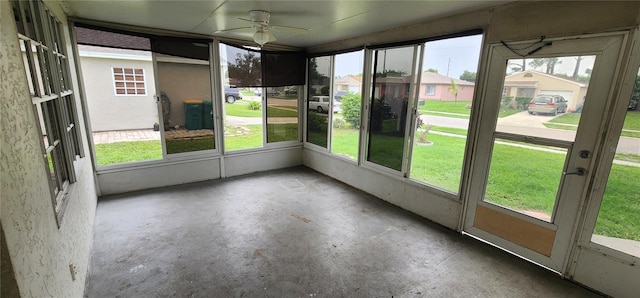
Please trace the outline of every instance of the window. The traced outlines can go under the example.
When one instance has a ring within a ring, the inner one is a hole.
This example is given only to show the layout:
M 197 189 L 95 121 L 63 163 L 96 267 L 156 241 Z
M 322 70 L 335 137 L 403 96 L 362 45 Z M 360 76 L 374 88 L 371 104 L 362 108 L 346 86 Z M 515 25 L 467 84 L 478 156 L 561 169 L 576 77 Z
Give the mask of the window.
M 461 180 L 469 121 L 475 87 L 473 82 L 457 79 L 464 78 L 464 74 L 475 75 L 480 54 L 482 35 L 469 36 L 430 41 L 424 44 L 422 83 L 427 82 L 426 94 L 430 88 L 435 91 L 435 85 L 440 85 L 442 89 L 437 99 L 431 98 L 418 98 L 424 100 L 424 104 L 417 107 L 418 116 L 414 134 L 413 147 L 411 151 L 410 178 L 431 185 L 450 192 L 458 192 Z M 444 76 L 438 73 L 426 71 L 426 69 L 439 70 L 447 70 Z M 450 67 L 449 61 L 459 62 L 455 67 Z
M 425 95 L 430 96 L 436 95 L 435 94 L 436 89 L 435 85 L 426 85 L 425 91 Z
M 145 76 L 144 69 L 138 68 L 131 68 L 113 67 L 112 70 L 113 74 L 114 86 L 116 95 L 146 95 Z
M 66 45 L 62 33 L 62 23 L 54 18 L 42 1 L 12 1 L 18 32 L 18 36 L 22 52 L 34 109 L 42 136 L 42 148 L 44 160 L 48 167 L 52 200 L 59 227 L 66 205 L 66 194 L 70 185 L 76 181 L 73 163 L 83 152 L 81 145 L 78 141 L 77 112 L 71 82 L 70 69 Z
M 307 105 L 307 142 L 326 148 L 328 147 L 328 126 L 330 114 L 329 103 L 331 76 L 331 56 L 309 58 L 308 65 L 309 72 L 308 94 L 309 97 Z
M 334 94 L 333 99 L 335 112 L 332 116 L 331 147 L 331 152 L 337 155 L 354 161 L 357 160 L 360 136 L 361 106 L 362 73 L 364 61 L 364 51 L 360 50 L 354 52 L 339 54 L 335 56 L 334 63 L 334 77 L 342 77 L 346 83 L 345 90 L 338 91 L 338 79 L 334 79 Z

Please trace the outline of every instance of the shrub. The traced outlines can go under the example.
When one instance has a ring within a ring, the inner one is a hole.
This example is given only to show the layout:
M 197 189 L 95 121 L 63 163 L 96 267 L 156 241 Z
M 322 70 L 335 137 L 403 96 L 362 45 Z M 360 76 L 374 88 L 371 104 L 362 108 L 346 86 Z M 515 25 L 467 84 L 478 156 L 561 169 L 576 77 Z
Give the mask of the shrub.
M 248 105 L 248 109 L 251 110 L 260 110 L 261 108 L 261 103 L 257 101 L 250 101 Z
M 341 118 L 334 117 L 333 122 L 333 127 L 336 128 L 343 128 L 345 126 L 346 122 Z
M 328 117 L 321 116 L 314 112 L 309 111 L 308 116 L 308 123 L 307 123 L 309 131 L 320 131 L 324 132 L 327 131 L 327 127 L 326 120 Z
M 361 98 L 360 94 L 351 93 L 353 92 L 349 92 L 342 96 L 341 107 L 343 116 L 345 121 L 350 124 L 354 128 L 359 128 L 360 122 Z
M 517 104 L 517 109 L 524 110 L 526 110 L 528 107 L 529 102 L 533 99 L 530 97 L 516 97 L 515 100 Z

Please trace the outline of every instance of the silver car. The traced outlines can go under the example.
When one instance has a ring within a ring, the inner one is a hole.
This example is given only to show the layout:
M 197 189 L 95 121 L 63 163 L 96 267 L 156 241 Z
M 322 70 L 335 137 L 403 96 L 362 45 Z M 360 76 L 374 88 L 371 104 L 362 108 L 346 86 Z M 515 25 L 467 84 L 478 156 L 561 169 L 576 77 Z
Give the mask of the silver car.
M 568 110 L 567 100 L 561 96 L 557 95 L 538 95 L 531 100 L 528 107 L 528 113 L 531 114 L 551 114 L 555 116 L 559 113 L 564 113 Z

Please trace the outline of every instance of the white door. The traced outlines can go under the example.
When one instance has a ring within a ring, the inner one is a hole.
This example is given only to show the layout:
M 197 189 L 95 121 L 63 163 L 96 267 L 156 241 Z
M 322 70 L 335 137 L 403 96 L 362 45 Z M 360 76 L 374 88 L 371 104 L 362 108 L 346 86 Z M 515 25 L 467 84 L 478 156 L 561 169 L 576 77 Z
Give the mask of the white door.
M 466 209 L 464 221 L 464 231 L 563 274 L 567 267 L 570 250 L 574 242 L 575 228 L 586 193 L 586 189 L 594 174 L 594 156 L 600 149 L 600 125 L 606 111 L 620 58 L 621 49 L 627 38 L 626 34 L 612 34 L 607 36 L 580 37 L 554 40 L 548 44 L 540 43 L 500 44 L 488 45 L 488 61 L 479 108 L 480 110 L 471 164 L 471 175 L 466 198 Z M 508 64 L 514 60 L 522 61 L 522 49 L 532 44 L 524 54 L 540 46 L 534 54 L 524 57 L 528 60 L 539 59 L 545 63 L 556 63 L 560 61 L 566 65 L 580 56 L 593 58 L 593 65 L 581 65 L 579 73 L 590 74 L 587 93 L 582 113 L 569 113 L 562 123 L 552 123 L 553 117 L 540 114 L 530 115 L 525 111 L 505 117 L 506 107 L 501 106 L 502 93 Z

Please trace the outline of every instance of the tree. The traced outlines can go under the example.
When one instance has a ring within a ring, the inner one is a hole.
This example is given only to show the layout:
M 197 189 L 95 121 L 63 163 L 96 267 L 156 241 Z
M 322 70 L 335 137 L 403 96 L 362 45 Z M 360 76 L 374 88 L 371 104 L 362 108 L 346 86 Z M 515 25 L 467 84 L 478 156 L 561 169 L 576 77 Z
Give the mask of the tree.
M 361 95 L 350 92 L 346 92 L 348 93 L 342 96 L 341 107 L 343 116 L 345 121 L 350 124 L 354 128 L 359 128 L 360 124 L 360 117 L 361 99 Z
M 579 56 L 575 58 L 576 60 L 576 65 L 574 69 L 573 76 L 572 74 L 572 79 L 576 80 L 578 77 L 578 73 L 580 66 L 581 62 L 584 58 L 581 56 Z
M 462 80 L 471 82 L 475 82 L 476 80 L 476 75 L 478 75 L 474 72 L 471 72 L 466 70 L 465 69 L 463 73 L 459 78 Z
M 243 54 L 238 53 L 234 63 L 229 63 L 228 67 L 229 77 L 232 78 L 239 78 L 243 81 L 239 82 L 229 82 L 230 84 L 242 86 L 254 86 L 259 84 L 261 80 L 262 76 L 260 71 L 261 67 L 261 61 L 260 56 L 252 52 L 247 52 L 249 53 Z
M 541 68 L 542 66 L 546 66 L 545 71 L 545 73 L 550 74 L 554 74 L 554 72 L 556 64 L 560 64 L 563 62 L 558 58 L 535 58 L 528 64 L 531 66 L 535 69 L 537 68 Z
M 433 68 L 430 68 L 426 70 L 426 72 L 437 73 L 438 73 L 438 70 Z
M 454 80 L 452 78 L 451 80 L 451 84 L 447 91 L 451 92 L 454 96 L 454 106 L 457 102 L 458 92 L 458 86 Z

